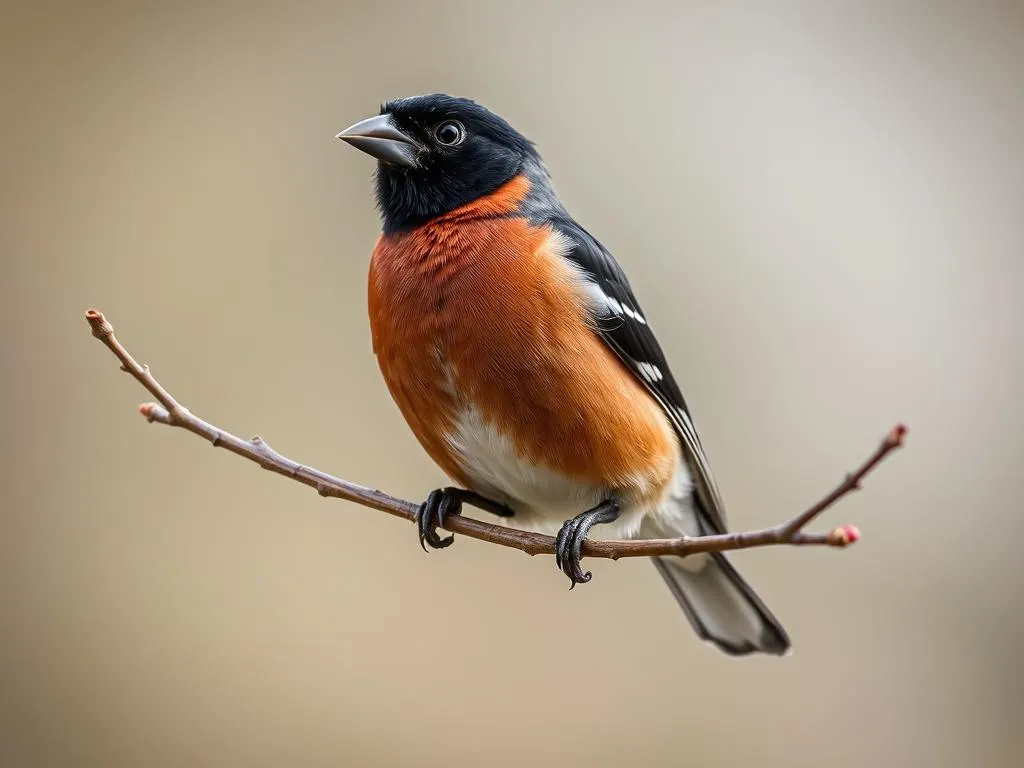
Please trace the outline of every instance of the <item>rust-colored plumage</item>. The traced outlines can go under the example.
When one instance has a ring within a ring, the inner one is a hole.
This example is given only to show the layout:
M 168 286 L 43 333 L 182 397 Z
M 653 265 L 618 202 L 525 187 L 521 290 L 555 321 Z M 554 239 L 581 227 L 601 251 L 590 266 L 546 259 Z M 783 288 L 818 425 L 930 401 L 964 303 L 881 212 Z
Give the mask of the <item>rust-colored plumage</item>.
M 369 307 L 374 350 L 390 392 L 425 450 L 451 478 L 468 488 L 474 485 L 448 444 L 459 410 L 471 404 L 496 431 L 508 437 L 523 460 L 568 478 L 619 491 L 638 501 L 654 500 L 671 479 L 677 459 L 677 444 L 669 422 L 658 405 L 594 332 L 581 280 L 559 251 L 559 241 L 550 228 L 533 226 L 514 212 L 529 190 L 529 182 L 519 175 L 494 192 L 408 232 L 380 237 L 374 253 L 369 278 Z

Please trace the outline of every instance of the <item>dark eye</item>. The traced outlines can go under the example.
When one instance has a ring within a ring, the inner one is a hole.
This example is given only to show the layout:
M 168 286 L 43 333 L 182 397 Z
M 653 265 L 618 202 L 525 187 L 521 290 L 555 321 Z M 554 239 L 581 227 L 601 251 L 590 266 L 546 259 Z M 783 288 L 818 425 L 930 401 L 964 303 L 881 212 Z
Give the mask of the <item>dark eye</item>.
M 440 123 L 435 129 L 434 134 L 436 139 L 440 144 L 448 146 L 453 146 L 462 142 L 465 137 L 465 130 L 461 123 L 451 120 Z

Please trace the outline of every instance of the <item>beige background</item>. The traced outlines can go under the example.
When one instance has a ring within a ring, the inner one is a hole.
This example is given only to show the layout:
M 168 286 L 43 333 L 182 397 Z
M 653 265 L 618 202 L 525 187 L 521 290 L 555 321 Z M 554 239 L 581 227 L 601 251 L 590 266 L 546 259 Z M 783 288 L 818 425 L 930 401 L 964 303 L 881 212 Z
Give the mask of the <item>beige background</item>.
M 1024 14 L 1019 3 L 627 3 L 464 2 L 295 4 L 29 3 L 2 9 L 3 451 L 0 544 L 0 764 L 5 766 L 674 765 L 717 766 L 1020 766 L 1024 709 L 1020 540 L 1024 310 L 1021 305 L 1024 180 Z M 343 476 L 415 499 L 442 482 L 390 403 L 369 349 L 364 276 L 378 226 L 370 197 L 371 161 L 332 137 L 386 99 L 432 90 L 470 95 L 493 107 L 538 142 L 567 204 L 623 261 L 692 403 L 736 527 L 772 524 L 829 488 L 899 419 L 911 425 L 910 444 L 822 524 L 857 523 L 865 540 L 849 552 L 767 549 L 734 556 L 793 634 L 792 658 L 733 661 L 699 643 L 647 562 L 593 563 L 594 582 L 570 593 L 552 562 L 464 539 L 442 554 L 423 555 L 411 526 L 379 513 L 328 500 L 136 415 L 143 393 L 88 334 L 81 312 L 94 304 L 109 314 L 123 341 L 199 414 Z

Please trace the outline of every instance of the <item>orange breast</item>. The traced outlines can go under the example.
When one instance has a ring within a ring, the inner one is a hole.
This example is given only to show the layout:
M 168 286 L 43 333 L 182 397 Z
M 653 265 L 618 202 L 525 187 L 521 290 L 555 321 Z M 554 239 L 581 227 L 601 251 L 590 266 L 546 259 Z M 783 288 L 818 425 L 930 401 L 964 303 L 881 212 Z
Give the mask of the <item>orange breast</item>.
M 480 212 L 513 211 L 528 187 L 519 177 L 491 196 L 409 232 L 380 238 L 374 253 L 369 277 L 369 307 L 374 349 L 389 390 L 425 450 L 450 477 L 470 489 L 473 481 L 447 443 L 461 411 L 470 404 L 528 462 L 574 480 L 616 489 L 642 499 L 660 494 L 672 476 L 678 456 L 674 433 L 658 405 L 592 330 L 579 276 L 558 253 L 559 241 L 547 227 L 533 227 L 523 218 L 480 218 Z

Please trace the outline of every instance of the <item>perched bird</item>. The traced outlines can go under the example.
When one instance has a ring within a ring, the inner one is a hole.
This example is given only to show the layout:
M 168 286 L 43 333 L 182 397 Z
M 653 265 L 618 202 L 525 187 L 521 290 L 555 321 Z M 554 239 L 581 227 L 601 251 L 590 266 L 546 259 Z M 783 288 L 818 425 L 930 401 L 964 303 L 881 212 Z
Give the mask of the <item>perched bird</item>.
M 488 109 L 468 99 L 433 94 L 390 101 L 377 114 L 346 129 L 336 136 L 377 159 L 376 198 L 383 224 L 370 265 L 368 301 L 373 349 L 391 395 L 425 451 L 457 485 L 430 492 L 418 515 L 420 543 L 441 549 L 452 542 L 435 531 L 446 515 L 459 514 L 464 502 L 508 519 L 513 526 L 557 534 L 557 564 L 574 585 L 591 580 L 579 565 L 582 542 L 594 524 L 603 524 L 610 538 L 654 538 L 725 533 L 726 524 L 722 501 L 683 395 L 622 268 L 605 247 L 568 214 L 533 143 Z M 786 653 L 790 643 L 784 628 L 721 553 L 652 559 L 699 636 L 730 655 Z

